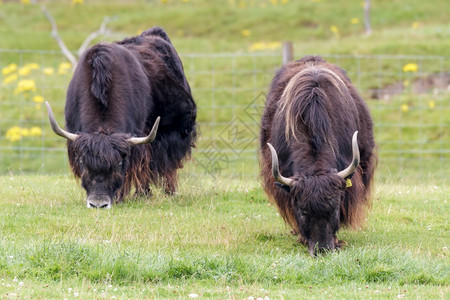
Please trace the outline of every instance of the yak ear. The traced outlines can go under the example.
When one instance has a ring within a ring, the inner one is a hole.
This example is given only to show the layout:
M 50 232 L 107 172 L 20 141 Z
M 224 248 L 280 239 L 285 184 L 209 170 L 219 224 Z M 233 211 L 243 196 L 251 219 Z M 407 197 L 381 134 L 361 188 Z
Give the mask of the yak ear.
M 287 192 L 290 193 L 290 187 L 281 183 L 278 182 L 274 182 L 274 183 L 276 186 L 281 188 Z

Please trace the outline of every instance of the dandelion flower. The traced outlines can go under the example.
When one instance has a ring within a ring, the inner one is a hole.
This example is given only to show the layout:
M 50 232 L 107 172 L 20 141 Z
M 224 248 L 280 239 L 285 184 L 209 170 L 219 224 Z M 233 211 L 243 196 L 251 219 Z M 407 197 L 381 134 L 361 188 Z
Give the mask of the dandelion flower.
M 42 70 L 43 74 L 48 75 L 53 75 L 54 73 L 54 69 L 50 67 L 46 67 L 48 68 L 45 68 Z
M 281 48 L 281 43 L 279 42 L 258 42 L 251 44 L 249 47 L 249 51 L 252 52 L 266 50 L 275 50 Z
M 34 101 L 32 102 L 39 103 L 43 103 L 44 99 L 43 96 L 39 95 L 35 95 L 37 96 L 34 96 L 32 100 Z
M 15 90 L 14 93 L 16 95 L 20 93 L 23 93 L 32 91 L 36 91 L 36 86 L 34 80 L 30 79 L 23 79 L 19 81 Z
M 10 140 L 11 142 L 15 142 L 20 140 L 22 137 L 21 132 L 21 128 L 17 126 L 12 126 L 14 127 L 9 128 L 7 132 L 6 133 L 6 139 Z
M 403 72 L 417 72 L 418 70 L 418 65 L 415 63 L 409 63 L 403 66 Z
M 3 68 L 2 69 L 2 73 L 3 75 L 7 75 L 12 73 L 16 71 L 18 67 L 16 64 L 13 63 Z
M 412 28 L 415 29 L 419 28 L 421 24 L 421 23 L 417 21 L 412 23 Z
M 350 24 L 358 24 L 359 23 L 359 19 L 357 18 L 351 18 L 350 22 L 352 23 Z
M 428 103 L 428 104 L 429 109 L 434 109 L 435 107 L 435 101 L 434 100 L 430 100 Z
M 59 74 L 67 74 L 72 67 L 71 63 L 65 62 L 63 62 L 59 64 L 58 73 Z
M 71 3 L 72 5 L 83 4 L 84 2 L 84 0 L 72 0 Z
M 335 35 L 339 35 L 339 28 L 337 26 L 333 25 L 330 27 L 330 31 L 332 31 Z
M 409 107 L 408 104 L 402 104 L 404 105 L 400 105 L 402 106 L 400 107 L 402 112 L 406 112 L 409 111 Z
M 13 74 L 11 75 L 10 75 L 4 78 L 3 83 L 4 84 L 8 84 L 12 82 L 17 80 L 18 79 L 18 75 L 17 74 Z
M 241 31 L 242 36 L 247 37 L 251 35 L 251 31 L 247 29 Z
M 21 3 L 24 4 L 30 4 L 30 0 L 21 0 Z
M 27 137 L 30 136 L 30 129 L 26 128 L 21 128 L 21 134 L 23 137 Z
M 18 70 L 18 74 L 21 76 L 28 76 L 31 72 L 32 70 L 30 68 L 23 66 L 25 67 L 23 67 Z

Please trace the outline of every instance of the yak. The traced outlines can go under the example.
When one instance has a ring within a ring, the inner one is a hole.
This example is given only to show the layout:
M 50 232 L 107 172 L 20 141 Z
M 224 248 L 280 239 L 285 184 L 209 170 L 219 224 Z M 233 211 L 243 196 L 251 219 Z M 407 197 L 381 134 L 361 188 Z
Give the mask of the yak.
M 284 221 L 292 227 L 292 232 L 299 237 L 299 241 L 307 246 L 310 254 L 314 256 L 320 253 L 340 248 L 345 243 L 337 239 L 337 233 L 341 225 L 356 228 L 364 220 L 366 211 L 371 205 L 370 195 L 373 177 L 377 162 L 373 132 L 373 123 L 367 106 L 346 74 L 344 70 L 333 64 L 328 63 L 319 56 L 307 56 L 299 60 L 285 64 L 276 72 L 269 89 L 261 121 L 260 138 L 260 159 L 262 184 L 271 202 L 276 205 Z
M 81 184 L 87 194 L 87 206 L 97 208 L 110 208 L 113 203 L 121 201 L 134 185 L 137 195 L 151 195 L 150 183 L 162 187 L 167 194 L 175 194 L 177 186 L 177 171 L 191 155 L 191 148 L 195 146 L 196 132 L 196 106 L 179 57 L 167 34 L 162 28 L 154 27 L 137 36 L 112 43 L 100 43 L 91 47 L 81 57 L 67 91 L 65 107 L 66 130 L 57 124 L 50 105 L 46 103 L 52 129 L 58 135 L 67 139 L 67 147 L 70 166 L 75 176 L 81 179 Z

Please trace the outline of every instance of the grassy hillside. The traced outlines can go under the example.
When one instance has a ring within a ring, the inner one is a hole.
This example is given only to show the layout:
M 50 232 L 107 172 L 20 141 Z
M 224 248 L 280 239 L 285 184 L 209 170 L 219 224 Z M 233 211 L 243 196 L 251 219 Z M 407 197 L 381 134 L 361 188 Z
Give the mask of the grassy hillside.
M 448 1 L 436 0 L 431 4 L 420 0 L 402 1 L 372 1 L 371 21 L 374 33 L 369 38 L 364 35 L 362 0 L 345 1 L 313 0 L 300 1 L 278 0 L 240 0 L 218 1 L 197 0 L 137 1 L 93 1 L 85 0 L 84 4 L 72 5 L 67 1 L 40 1 L 35 5 L 25 5 L 14 2 L 4 2 L 0 7 L 0 22 L 1 48 L 32 49 L 59 49 L 50 35 L 50 25 L 41 10 L 41 5 L 45 5 L 57 21 L 61 35 L 70 49 L 77 49 L 87 35 L 98 28 L 104 16 L 115 16 L 119 18 L 109 25 L 113 35 L 106 39 L 115 39 L 136 34 L 137 32 L 156 25 L 165 27 L 180 52 L 223 52 L 246 51 L 255 42 L 278 42 L 286 40 L 295 41 L 297 53 L 394 54 L 423 54 L 447 55 L 448 51 L 443 41 L 449 38 L 448 12 L 450 8 Z

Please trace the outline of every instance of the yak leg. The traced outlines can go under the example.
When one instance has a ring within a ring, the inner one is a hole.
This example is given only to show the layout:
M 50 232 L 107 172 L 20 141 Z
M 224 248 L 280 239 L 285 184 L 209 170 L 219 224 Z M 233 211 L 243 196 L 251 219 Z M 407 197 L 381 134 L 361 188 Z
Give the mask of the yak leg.
M 136 177 L 135 181 L 135 185 L 136 189 L 135 192 L 135 196 L 141 196 L 150 197 L 153 195 L 150 186 L 150 181 L 151 181 L 150 177 L 144 176 L 138 180 Z
M 139 196 L 152 197 L 153 195 L 152 191 L 148 184 L 145 186 L 141 186 L 137 187 L 135 192 L 135 196 Z
M 166 175 L 166 177 L 163 183 L 165 193 L 168 195 L 173 195 L 176 193 L 177 183 L 177 175 L 176 170 L 173 170 L 173 171 Z

